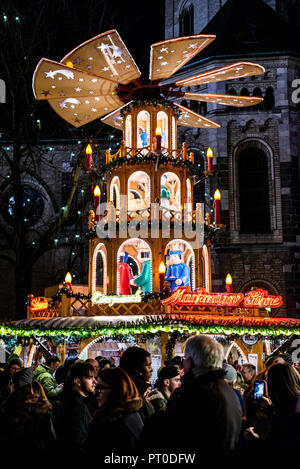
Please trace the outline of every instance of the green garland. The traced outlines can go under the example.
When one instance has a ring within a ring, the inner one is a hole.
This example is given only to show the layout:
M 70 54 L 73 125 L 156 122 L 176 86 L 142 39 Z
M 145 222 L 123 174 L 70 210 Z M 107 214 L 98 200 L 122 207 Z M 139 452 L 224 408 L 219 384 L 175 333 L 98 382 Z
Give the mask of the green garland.
M 119 324 L 95 327 L 63 328 L 50 330 L 45 327 L 44 328 L 21 327 L 17 325 L 3 324 L 0 327 L 0 336 L 17 337 L 58 337 L 72 338 L 70 337 L 81 339 L 102 336 L 110 338 L 113 336 L 119 336 L 147 334 L 151 334 L 158 335 L 162 332 L 171 333 L 175 331 L 181 336 L 187 334 L 207 334 L 231 336 L 233 334 L 240 336 L 245 334 L 256 335 L 260 338 L 265 337 L 274 337 L 283 338 L 292 334 L 300 336 L 300 328 L 264 328 L 252 326 L 237 326 L 233 327 L 224 325 L 214 325 L 214 326 L 202 324 L 200 325 L 195 322 L 186 321 L 181 318 L 175 319 L 171 319 L 167 316 L 156 318 L 152 316 L 150 324 L 142 320 L 138 323 L 134 324 L 124 325 Z
M 161 165 L 166 165 L 168 164 L 179 168 L 188 169 L 192 174 L 205 179 L 207 176 L 203 174 L 203 171 L 197 166 L 189 160 L 184 160 L 180 157 L 173 158 L 162 154 L 157 154 L 152 153 L 142 156 L 135 156 L 130 158 L 124 157 L 119 157 L 115 159 L 101 167 L 101 172 L 96 176 L 99 178 L 104 174 L 112 171 L 123 166 L 124 164 L 131 165 L 139 165 L 147 163 L 156 163 L 158 158 L 158 167 Z

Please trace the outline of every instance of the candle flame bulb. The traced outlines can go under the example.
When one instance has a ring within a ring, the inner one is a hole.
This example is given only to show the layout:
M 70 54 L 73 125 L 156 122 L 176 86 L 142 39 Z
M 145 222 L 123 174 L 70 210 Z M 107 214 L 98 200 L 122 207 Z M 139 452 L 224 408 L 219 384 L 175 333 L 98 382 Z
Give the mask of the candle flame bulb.
M 96 197 L 100 197 L 101 193 L 101 192 L 100 188 L 97 184 L 94 189 L 94 196 Z
M 157 133 L 155 134 L 161 136 L 162 134 L 162 130 L 160 126 L 157 126 L 156 131 L 155 133 Z
M 86 153 L 87 155 L 92 154 L 92 148 L 90 144 L 88 144 L 86 148 Z
M 226 285 L 231 285 L 232 283 L 232 278 L 230 274 L 228 273 L 226 277 Z
M 208 157 L 206 158 L 213 158 L 213 152 L 211 148 L 209 147 L 207 150 L 206 156 Z
M 159 272 L 160 274 L 164 274 L 166 272 L 166 268 L 164 262 L 161 262 L 159 266 Z
M 72 277 L 70 273 L 68 272 L 65 277 L 65 283 L 70 284 L 71 284 L 72 280 Z
M 217 189 L 214 194 L 214 200 L 220 200 L 221 198 L 221 194 L 219 190 L 220 189 Z

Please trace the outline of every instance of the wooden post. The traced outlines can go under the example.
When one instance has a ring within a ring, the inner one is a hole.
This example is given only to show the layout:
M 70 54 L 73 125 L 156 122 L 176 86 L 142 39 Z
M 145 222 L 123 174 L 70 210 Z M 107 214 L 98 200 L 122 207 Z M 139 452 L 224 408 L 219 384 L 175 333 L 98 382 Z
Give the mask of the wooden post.
M 110 150 L 106 150 L 106 163 L 107 165 L 110 161 Z
M 187 146 L 186 142 L 183 142 L 182 148 L 183 158 L 185 161 L 187 158 Z
M 61 315 L 64 317 L 71 316 L 71 298 L 67 296 L 67 295 L 63 293 L 62 295 L 61 304 Z
M 161 365 L 164 366 L 164 362 L 166 358 L 166 346 L 169 339 L 169 334 L 166 332 L 162 332 L 161 335 Z
M 194 165 L 194 152 L 191 152 L 190 155 L 190 160 Z

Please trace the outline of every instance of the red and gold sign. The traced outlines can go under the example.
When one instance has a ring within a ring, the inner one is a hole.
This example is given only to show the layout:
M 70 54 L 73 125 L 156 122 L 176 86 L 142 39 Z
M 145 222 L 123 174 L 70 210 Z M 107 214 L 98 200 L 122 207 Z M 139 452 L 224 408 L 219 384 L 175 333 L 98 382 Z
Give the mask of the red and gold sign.
M 161 301 L 163 305 L 198 306 L 196 305 L 203 306 L 240 307 L 253 308 L 277 308 L 282 305 L 282 296 L 269 296 L 267 291 L 260 289 L 252 290 L 244 295 L 243 293 L 233 293 L 229 292 L 225 293 L 219 293 L 207 292 L 203 287 L 195 291 L 190 291 L 188 287 L 180 287 L 174 291 L 171 296 Z
M 48 308 L 48 301 L 46 298 L 40 297 L 36 297 L 32 299 L 30 305 L 30 311 L 33 312 L 45 310 L 49 309 Z

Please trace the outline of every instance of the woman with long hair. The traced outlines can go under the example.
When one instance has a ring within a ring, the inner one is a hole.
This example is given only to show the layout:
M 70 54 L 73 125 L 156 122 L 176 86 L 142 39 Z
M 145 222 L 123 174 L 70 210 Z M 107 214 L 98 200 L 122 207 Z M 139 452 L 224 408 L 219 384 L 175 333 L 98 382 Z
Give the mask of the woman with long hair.
M 97 388 L 99 406 L 90 425 L 85 446 L 88 449 L 97 448 L 101 451 L 131 451 L 136 450 L 143 424 L 139 411 L 142 405 L 142 400 L 135 384 L 126 372 L 119 367 L 103 369 L 99 374 L 98 389 Z

